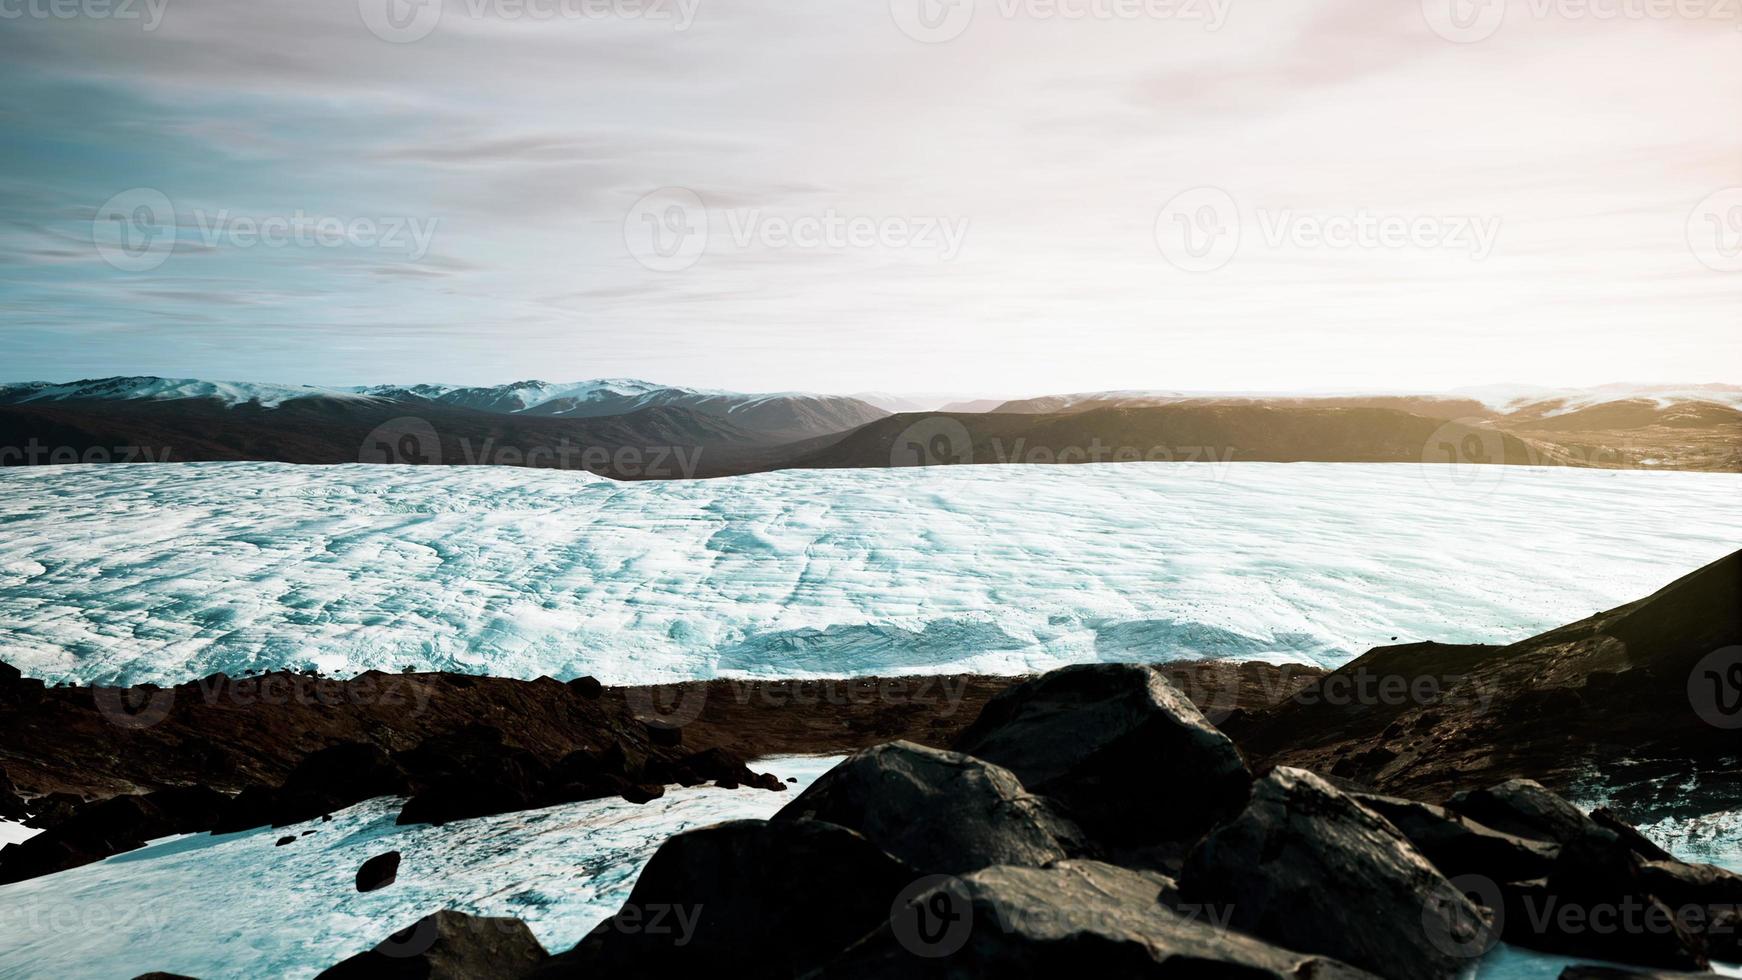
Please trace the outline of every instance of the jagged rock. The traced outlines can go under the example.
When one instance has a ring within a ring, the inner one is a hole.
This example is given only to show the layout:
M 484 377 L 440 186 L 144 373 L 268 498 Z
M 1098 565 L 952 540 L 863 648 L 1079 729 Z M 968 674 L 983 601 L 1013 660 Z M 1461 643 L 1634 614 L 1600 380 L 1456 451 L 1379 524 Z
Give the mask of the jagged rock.
M 658 784 L 639 784 L 629 786 L 621 791 L 621 797 L 628 802 L 639 805 L 647 803 L 662 797 L 665 791 L 663 786 Z
M 568 687 L 578 695 L 590 700 L 597 700 L 603 694 L 603 686 L 601 682 L 592 676 L 581 676 L 568 682 Z
M 0 820 L 23 821 L 30 815 L 23 799 L 17 794 L 16 789 L 4 769 L 0 767 Z
M 1194 840 L 1215 823 L 1238 812 L 1247 798 L 1252 778 L 1234 744 L 1208 722 L 1195 706 L 1154 670 L 1139 665 L 1093 664 L 1062 668 L 1018 684 L 995 696 L 953 746 L 956 750 L 1010 770 L 1029 791 L 1060 800 L 1087 833 L 1117 846 Z
M 398 932 L 370 950 L 346 960 L 319 974 L 316 980 L 516 980 L 546 961 L 549 956 L 525 924 L 514 918 L 478 917 L 443 909 Z
M 1503 884 L 1505 904 L 1504 937 L 1514 944 L 1553 953 L 1670 969 L 1702 969 L 1709 965 L 1702 940 L 1691 934 L 1674 910 L 1650 892 L 1641 874 L 1642 861 L 1612 832 L 1593 826 L 1589 832 L 1567 841 L 1553 869 L 1545 879 Z
M 1680 969 L 1705 967 L 1707 946 L 1727 947 L 1727 930 L 1708 922 L 1713 912 L 1707 907 L 1695 918 L 1684 911 L 1696 906 L 1728 905 L 1742 900 L 1742 890 L 1725 880 L 1736 878 L 1718 869 L 1684 865 L 1612 813 L 1587 816 L 1574 805 L 1532 780 L 1514 779 L 1486 788 L 1454 794 L 1447 806 L 1472 819 L 1559 846 L 1557 861 L 1542 875 L 1505 875 L 1481 872 L 1496 881 L 1503 896 L 1505 939 L 1516 944 L 1549 952 Z M 1596 928 L 1593 916 L 1616 915 L 1620 924 L 1614 929 Z
M 1630 824 L 1622 820 L 1612 811 L 1605 808 L 1598 808 L 1589 815 L 1592 822 L 1617 834 L 1628 847 L 1648 861 L 1672 861 L 1676 860 L 1668 851 L 1651 841 Z
M 434 778 L 427 786 L 407 801 L 397 819 L 398 824 L 430 823 L 434 824 L 532 808 L 542 804 L 548 770 L 538 758 L 526 750 L 500 745 L 500 733 L 493 730 L 497 741 L 457 748 L 447 757 L 445 767 L 429 770 Z
M 815 967 L 887 920 L 896 895 L 916 879 L 916 873 L 853 831 L 817 820 L 738 820 L 677 834 L 663 843 L 643 871 L 622 909 L 597 927 L 577 948 L 557 956 L 534 976 L 548 978 L 611 976 L 711 976 L 796 977 Z
M 1156 876 L 1091 861 L 1072 861 L 1049 869 L 1003 866 L 981 869 L 961 878 L 944 878 L 902 905 L 875 932 L 847 949 L 813 975 L 818 980 L 915 976 L 927 980 L 977 980 L 981 978 L 1132 977 L 1137 978 L 1236 977 L 1253 980 L 1370 978 L 1368 973 L 1324 957 L 1293 952 L 1220 928 L 1206 918 L 1183 916 L 1159 904 Z
M 1565 845 L 1595 828 L 1596 824 L 1574 805 L 1548 790 L 1535 780 L 1513 779 L 1489 787 L 1455 794 L 1447 803 L 1448 809 L 1486 826 L 1507 834 Z
M 1256 784 L 1249 804 L 1236 818 L 1212 831 L 1188 857 L 1180 883 L 1183 901 L 1227 910 L 1231 927 L 1288 948 L 1330 956 L 1398 980 L 1443 980 L 1459 975 L 1494 944 L 1489 915 L 1453 886 L 1390 823 L 1318 777 L 1301 770 L 1280 767 Z
M 209 830 L 228 801 L 221 793 L 201 787 L 163 789 L 149 794 L 121 796 L 80 806 L 46 830 L 0 852 L 0 884 L 18 881 L 75 867 L 138 848 L 153 838 Z
M 309 754 L 294 768 L 281 786 L 275 789 L 251 788 L 238 795 L 213 829 L 217 833 L 228 833 L 265 825 L 279 827 L 302 822 L 377 796 L 405 794 L 411 787 L 405 771 L 378 746 L 350 741 Z
M 369 858 L 359 869 L 356 876 L 356 888 L 358 892 L 369 892 L 391 885 L 396 879 L 401 860 L 401 854 L 397 851 L 391 851 Z
M 27 827 L 42 830 L 50 829 L 71 816 L 88 802 L 82 797 L 68 793 L 57 792 L 35 798 L 29 802 L 30 814 L 24 822 Z
M 1390 821 L 1440 872 L 1449 878 L 1467 874 L 1481 875 L 1498 882 L 1516 881 L 1541 877 L 1550 872 L 1561 846 L 1500 832 L 1435 805 L 1373 794 L 1355 793 L 1355 800 Z
M 861 751 L 831 769 L 776 815 L 776 819 L 817 819 L 848 827 L 923 873 L 959 874 L 994 865 L 1044 866 L 1080 849 L 1080 831 L 1055 812 L 1048 802 L 1027 792 L 1010 771 L 966 755 L 895 741 Z
M 758 774 L 749 769 L 740 756 L 724 749 L 716 747 L 687 755 L 675 761 L 656 760 L 647 764 L 645 772 L 648 781 L 693 786 L 711 782 L 733 788 L 745 785 L 780 791 L 785 788 L 779 779 L 771 774 Z

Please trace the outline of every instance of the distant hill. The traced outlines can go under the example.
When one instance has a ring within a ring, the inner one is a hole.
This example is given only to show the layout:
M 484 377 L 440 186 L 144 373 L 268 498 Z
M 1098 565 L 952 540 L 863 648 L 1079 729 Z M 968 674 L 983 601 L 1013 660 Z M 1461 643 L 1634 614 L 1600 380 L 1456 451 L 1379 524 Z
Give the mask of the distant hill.
M 424 385 L 338 388 L 135 377 L 0 385 L 0 464 L 130 460 L 272 460 L 297 463 L 410 462 L 555 466 L 633 479 L 730 475 L 786 468 L 881 467 L 963 461 L 978 463 L 1066 463 L 1150 460 L 1494 463 L 1742 471 L 1742 390 L 1713 385 L 1652 389 L 1623 386 L 1572 392 L 1506 387 L 1438 395 L 1216 396 L 1155 392 L 1098 392 L 1000 403 L 996 412 L 960 411 L 889 413 L 859 398 L 799 393 L 745 394 L 674 387 L 626 378 L 561 384 L 538 381 L 483 387 Z

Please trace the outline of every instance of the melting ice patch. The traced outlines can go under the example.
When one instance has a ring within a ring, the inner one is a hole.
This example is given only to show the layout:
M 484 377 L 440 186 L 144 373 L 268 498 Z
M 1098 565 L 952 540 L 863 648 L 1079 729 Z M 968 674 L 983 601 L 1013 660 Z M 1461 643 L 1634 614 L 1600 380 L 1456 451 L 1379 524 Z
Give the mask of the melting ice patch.
M 46 680 L 174 682 L 219 671 L 316 666 L 333 673 L 414 666 L 527 677 L 593 674 L 614 683 L 744 674 L 798 676 L 957 671 L 1016 673 L 1074 662 L 1212 656 L 1288 658 L 1335 664 L 1390 639 L 1504 643 L 1639 597 L 1739 546 L 1742 477 L 1732 474 L 1624 472 L 1552 468 L 1488 468 L 1466 487 L 1445 467 L 1351 464 L 1151 464 L 800 471 L 691 482 L 618 483 L 581 473 L 520 469 L 207 463 L 0 470 L 0 657 Z

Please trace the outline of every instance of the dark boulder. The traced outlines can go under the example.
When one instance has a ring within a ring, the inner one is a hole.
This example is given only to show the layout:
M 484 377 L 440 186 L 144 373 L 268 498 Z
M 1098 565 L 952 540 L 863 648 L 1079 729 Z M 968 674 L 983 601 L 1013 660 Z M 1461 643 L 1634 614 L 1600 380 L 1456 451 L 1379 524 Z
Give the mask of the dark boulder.
M 1368 973 L 1324 957 L 1293 952 L 1217 927 L 1208 916 L 1180 915 L 1158 902 L 1157 876 L 1090 861 L 1070 861 L 1048 869 L 1005 866 L 986 868 L 960 878 L 942 877 L 928 887 L 917 888 L 876 931 L 840 954 L 813 976 L 819 979 L 914 977 L 929 980 L 960 980 L 1080 977 L 1186 978 L 1237 977 L 1246 980 L 1334 980 L 1372 977 Z
M 375 797 L 406 794 L 411 784 L 404 770 L 381 748 L 367 743 L 347 742 L 311 753 L 302 759 L 277 789 L 250 787 L 237 796 L 213 829 L 220 834 L 266 825 L 280 827 L 309 820 Z
M 448 909 L 424 917 L 412 926 L 395 933 L 374 948 L 342 962 L 319 974 L 316 980 L 518 980 L 547 960 L 549 956 L 525 924 L 514 918 L 476 917 Z
M 1460 975 L 1495 943 L 1488 912 L 1475 904 L 1435 869 L 1390 823 L 1318 777 L 1299 769 L 1279 768 L 1256 784 L 1250 803 L 1235 819 L 1215 829 L 1191 852 L 1180 881 L 1183 901 L 1227 911 L 1231 927 L 1288 948 L 1331 956 L 1397 980 L 1442 980 Z
M 925 873 L 959 874 L 994 865 L 1043 866 L 1080 850 L 1079 832 L 1044 800 L 1027 792 L 1010 771 L 966 755 L 895 741 L 854 754 L 822 776 L 776 815 L 776 819 L 815 819 L 841 825 L 861 833 L 874 844 Z
M 1598 808 L 1589 815 L 1593 823 L 1617 834 L 1625 845 L 1647 861 L 1672 861 L 1676 860 L 1670 853 L 1646 837 L 1630 824 L 1622 820 L 1612 811 L 1605 808 Z
M 1549 872 L 1561 850 L 1558 844 L 1506 834 L 1463 817 L 1444 808 L 1425 803 L 1365 793 L 1352 794 L 1357 802 L 1387 819 L 1446 877 L 1475 874 L 1500 882 L 1540 878 Z
M 497 745 L 491 750 L 478 750 L 476 757 L 455 759 L 450 770 L 437 776 L 407 801 L 397 819 L 398 824 L 443 823 L 542 806 L 548 770 L 538 758 L 526 750 Z
M 30 816 L 23 821 L 26 826 L 34 829 L 45 830 L 50 829 L 71 816 L 88 802 L 84 797 L 64 792 L 55 792 L 29 800 Z
M 1139 665 L 1092 664 L 1066 667 L 1017 684 L 994 696 L 952 747 L 959 751 L 1010 770 L 1029 791 L 1061 801 L 1087 833 L 1117 847 L 1194 840 L 1218 821 L 1238 813 L 1250 790 L 1251 776 L 1233 742 L 1211 725 L 1194 705 L 1154 670 Z
M 620 794 L 621 798 L 633 804 L 641 805 L 663 797 L 665 790 L 663 785 L 657 784 L 635 784 L 624 788 Z
M 195 980 L 193 978 L 178 974 L 174 974 L 162 972 L 152 972 L 138 976 L 133 980 Z
M 397 851 L 391 851 L 369 858 L 359 869 L 356 876 L 356 891 L 361 892 L 374 891 L 392 884 L 396 879 L 401 860 L 401 854 Z
M 1597 825 L 1574 805 L 1550 791 L 1534 780 L 1514 779 L 1488 787 L 1456 794 L 1446 803 L 1448 809 L 1486 826 L 1507 834 L 1565 845 L 1594 829 Z
M 275 844 L 276 847 L 281 847 L 295 842 L 299 839 L 297 835 L 292 835 L 288 836 L 280 837 Z
M 758 774 L 749 769 L 741 757 L 723 748 L 715 747 L 672 760 L 656 759 L 646 764 L 645 775 L 647 781 L 692 786 L 711 782 L 729 788 L 747 786 L 784 792 L 785 785 L 772 774 Z
M 168 788 L 146 794 L 120 796 L 79 806 L 40 833 L 0 852 L 0 884 L 18 881 L 83 865 L 144 846 L 154 838 L 210 830 L 229 798 L 204 787 Z
M 887 920 L 896 896 L 916 879 L 916 873 L 851 830 L 824 822 L 804 820 L 737 820 L 682 833 L 665 840 L 646 866 L 621 910 L 598 926 L 577 948 L 554 958 L 536 977 L 671 976 L 795 977 L 815 968 Z
M 1515 944 L 1552 953 L 1670 969 L 1702 969 L 1708 965 L 1704 943 L 1674 911 L 1652 892 L 1642 871 L 1643 861 L 1612 832 L 1593 826 L 1590 831 L 1567 842 L 1549 875 L 1542 880 L 1505 883 L 1504 938 Z
M 603 694 L 603 686 L 600 681 L 590 675 L 576 678 L 568 682 L 568 687 L 576 694 L 589 700 L 597 700 Z
M 7 775 L 4 769 L 0 767 L 0 820 L 15 821 L 24 821 L 30 814 L 23 799 L 18 794 L 15 787 Z

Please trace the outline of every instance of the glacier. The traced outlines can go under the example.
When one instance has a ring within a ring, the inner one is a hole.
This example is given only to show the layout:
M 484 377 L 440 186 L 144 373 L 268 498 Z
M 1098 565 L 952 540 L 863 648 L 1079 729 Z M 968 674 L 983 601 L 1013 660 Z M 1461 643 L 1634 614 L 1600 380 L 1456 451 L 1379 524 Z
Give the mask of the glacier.
M 705 481 L 621 483 L 584 473 L 516 468 L 190 463 L 0 469 L 0 658 L 48 681 L 174 683 L 220 671 L 315 668 L 332 675 L 413 667 L 521 677 L 593 675 L 614 684 L 726 676 L 826 676 L 963 671 L 1012 674 L 1079 662 L 1240 656 L 1337 665 L 1373 646 L 1398 641 L 1509 642 L 1639 597 L 1739 547 L 1742 475 L 1512 467 L 1184 462 L 777 472 Z

